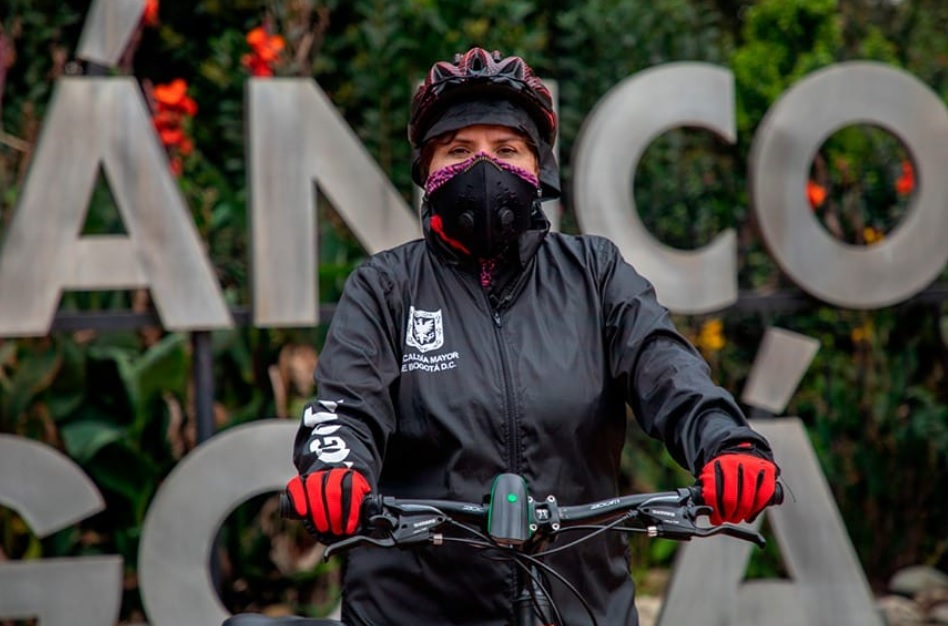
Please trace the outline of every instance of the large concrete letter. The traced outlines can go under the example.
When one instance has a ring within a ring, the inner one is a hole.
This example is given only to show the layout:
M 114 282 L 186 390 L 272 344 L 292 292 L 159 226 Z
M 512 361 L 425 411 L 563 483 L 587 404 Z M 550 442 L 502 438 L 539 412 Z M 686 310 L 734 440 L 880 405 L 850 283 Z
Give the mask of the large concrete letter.
M 144 525 L 139 554 L 139 576 L 143 600 L 151 626 L 218 625 L 229 615 L 213 587 L 208 567 L 212 549 L 219 527 L 235 507 L 253 496 L 282 489 L 295 471 L 290 460 L 291 445 L 299 423 L 294 420 L 264 420 L 229 429 L 202 444 L 177 465 L 158 491 L 151 505 Z
M 729 143 L 735 142 L 734 83 L 730 70 L 700 63 L 673 63 L 640 72 L 626 79 L 610 90 L 597 105 L 586 121 L 577 145 L 575 161 L 575 197 L 577 217 L 584 232 L 608 236 L 616 242 L 626 259 L 653 283 L 660 301 L 675 312 L 697 314 L 726 307 L 737 300 L 737 254 L 735 233 L 731 228 L 717 235 L 712 243 L 699 250 L 681 251 L 662 244 L 649 233 L 636 212 L 631 182 L 638 162 L 650 143 L 665 131 L 680 127 L 698 127 L 710 130 Z
M 420 237 L 420 226 L 413 212 L 318 85 L 310 79 L 251 79 L 248 86 L 249 136 L 248 164 L 251 177 L 252 269 L 254 323 L 258 326 L 309 326 L 318 322 L 317 274 L 318 251 L 315 218 L 315 181 L 369 253 L 374 253 Z
M 37 617 L 41 626 L 113 626 L 119 615 L 122 579 L 122 558 L 109 556 L 5 562 L 0 563 L 0 619 L 26 619 Z M 0 502 L 20 514 L 39 537 L 44 537 L 102 510 L 105 505 L 96 487 L 75 463 L 51 447 L 20 437 L 0 434 Z
M 753 546 L 735 539 L 714 537 L 681 546 L 659 621 L 660 626 L 698 623 L 719 626 L 883 626 L 867 583 L 827 483 L 801 420 L 785 418 L 752 420 L 752 425 L 770 441 L 787 491 L 784 504 L 767 512 L 791 580 L 743 580 Z M 819 347 L 815 339 L 778 328 L 769 328 L 758 352 L 742 399 L 755 408 L 770 413 L 782 412 Z M 760 516 L 750 527 L 758 530 L 763 520 Z
M 820 343 L 818 339 L 776 327 L 769 327 L 765 333 L 741 396 L 742 402 L 758 410 L 762 410 L 772 415 L 782 414 L 819 349 Z
M 213 329 L 231 326 L 231 319 L 193 223 L 162 152 L 136 82 L 130 78 L 67 78 L 59 80 L 21 197 L 0 254 L 0 336 L 46 335 L 63 289 L 106 289 L 149 288 L 165 326 L 173 330 Z M 101 163 L 129 236 L 80 236 L 86 210 Z
M 782 469 L 782 479 L 792 490 L 784 504 L 766 513 L 777 539 L 791 580 L 743 580 L 752 545 L 729 538 L 712 537 L 681 546 L 659 622 L 661 626 L 675 626 L 683 624 L 713 624 L 717 626 L 882 626 L 882 621 L 834 500 L 801 421 L 794 418 L 783 417 L 776 419 L 754 420 L 753 426 L 771 441 L 776 458 Z M 761 517 L 751 527 L 760 527 Z
M 876 308 L 900 302 L 920 291 L 939 275 L 948 260 L 948 204 L 948 178 L 943 171 L 948 159 L 948 111 L 937 95 L 913 76 L 895 68 L 870 62 L 849 62 L 815 72 L 786 92 L 767 114 L 755 137 L 750 160 L 751 198 L 765 242 L 784 271 L 803 289 L 825 301 L 843 307 Z M 919 185 L 908 212 L 884 241 L 870 247 L 849 245 L 832 237 L 813 214 L 806 200 L 805 189 L 813 157 L 824 141 L 837 130 L 852 124 L 874 124 L 892 133 L 905 144 L 914 161 Z
M 102 65 L 111 67 L 117 65 L 135 29 L 139 26 L 147 0 L 94 0 L 86 18 L 77 51 L 77 57 Z

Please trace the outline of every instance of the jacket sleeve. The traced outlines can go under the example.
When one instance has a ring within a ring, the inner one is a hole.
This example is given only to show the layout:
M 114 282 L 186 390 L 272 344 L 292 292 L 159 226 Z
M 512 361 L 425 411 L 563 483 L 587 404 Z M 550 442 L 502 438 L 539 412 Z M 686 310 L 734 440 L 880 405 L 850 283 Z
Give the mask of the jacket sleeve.
M 696 475 L 706 463 L 718 454 L 744 442 L 754 443 L 753 452 L 773 461 L 769 444 L 763 437 L 751 429 L 732 395 L 712 381 L 708 364 L 689 341 L 676 330 L 668 312 L 656 299 L 652 285 L 624 260 L 615 245 L 604 239 L 598 239 L 605 336 L 611 378 L 626 392 L 626 399 L 640 424 L 649 435 L 662 441 L 675 460 Z
M 293 460 L 301 475 L 332 467 L 349 467 L 362 472 L 375 490 L 387 439 L 395 428 L 395 414 L 391 390 L 400 373 L 398 330 L 387 299 L 392 287 L 383 271 L 367 263 L 350 274 L 333 317 L 315 373 L 317 397 L 306 405 L 294 444 Z

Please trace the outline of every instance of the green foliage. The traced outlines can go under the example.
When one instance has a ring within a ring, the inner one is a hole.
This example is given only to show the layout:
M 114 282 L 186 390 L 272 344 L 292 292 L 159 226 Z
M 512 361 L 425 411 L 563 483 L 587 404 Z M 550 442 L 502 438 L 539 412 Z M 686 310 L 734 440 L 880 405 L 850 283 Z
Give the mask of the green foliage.
M 943 377 L 945 343 L 937 337 L 939 316 L 936 311 L 918 307 L 897 313 L 888 309 L 868 314 L 824 309 L 803 330 L 825 342 L 794 404 L 795 411 L 811 425 L 812 439 L 861 558 L 870 573 L 883 572 L 909 563 L 915 554 L 937 554 L 935 546 L 944 527 L 944 514 L 931 510 L 943 483 L 948 477 L 948 411 L 941 387 L 930 383 Z
M 841 37 L 836 0 L 765 0 L 748 9 L 744 29 L 745 43 L 735 52 L 732 63 L 737 85 L 737 116 L 739 133 L 747 140 L 771 104 L 791 85 L 807 74 L 835 62 L 841 43 Z
M 905 68 L 948 100 L 948 5 L 938 0 L 881 3 L 870 0 L 762 0 L 756 3 L 661 0 L 650 3 L 603 0 L 510 1 L 356 0 L 202 0 L 186 3 L 163 1 L 157 28 L 144 28 L 119 73 L 133 74 L 147 88 L 183 76 L 200 108 L 186 127 L 196 149 L 183 159 L 179 184 L 228 300 L 236 308 L 249 304 L 244 115 L 246 32 L 263 24 L 286 39 L 286 53 L 274 69 L 278 76 L 310 76 L 316 79 L 406 199 L 410 198 L 409 148 L 405 136 L 411 94 L 431 63 L 476 45 L 526 57 L 542 77 L 557 81 L 561 122 L 559 144 L 565 188 L 571 189 L 571 154 L 586 115 L 608 90 L 639 70 L 674 61 L 702 61 L 731 67 L 735 76 L 738 113 L 736 146 L 725 145 L 707 133 L 675 130 L 655 139 L 630 182 L 643 223 L 663 242 L 682 249 L 700 248 L 727 227 L 738 231 L 742 289 L 774 288 L 786 282 L 754 233 L 747 200 L 746 155 L 755 130 L 768 109 L 785 91 L 811 72 L 846 59 L 873 59 Z M 785 316 L 725 314 L 716 341 L 707 340 L 709 318 L 679 318 L 679 327 L 701 347 L 719 383 L 739 394 L 764 329 L 772 323 L 821 338 L 822 349 L 788 411 L 805 419 L 861 559 L 875 585 L 901 565 L 938 558 L 948 551 L 944 530 L 948 514 L 936 488 L 948 478 L 948 309 L 915 305 L 863 314 L 818 307 Z M 143 517 L 155 490 L 179 458 L 195 444 L 187 337 L 144 328 L 140 333 L 59 333 L 41 340 L 0 340 L 0 430 L 38 439 L 67 452 L 96 482 L 109 503 L 106 512 L 40 542 L 9 511 L 2 511 L 2 551 L 19 559 L 93 553 L 121 553 L 128 565 L 126 617 L 140 609 L 133 572 Z M 88 0 L 9 0 L 0 22 L 16 53 L 0 92 L 0 236 L 10 219 L 56 78 L 84 68 L 73 58 Z M 273 525 L 272 499 L 260 498 L 236 510 L 221 531 L 223 594 L 232 608 L 285 604 L 296 612 L 319 614 L 339 589 L 336 563 L 301 573 L 273 556 L 291 542 L 290 561 L 300 563 L 312 543 L 296 529 Z M 912 199 L 896 187 L 908 156 L 895 139 L 881 130 L 853 126 L 830 136 L 815 159 L 812 178 L 828 192 L 817 214 L 834 236 L 860 246 L 869 226 L 883 235 L 895 227 Z M 322 344 L 324 328 L 281 330 L 241 329 L 213 334 L 218 428 L 284 412 L 294 415 L 307 392 L 279 379 L 289 347 Z M 318 202 L 321 301 L 337 301 L 345 278 L 366 253 L 323 198 Z M 632 426 L 623 462 L 623 489 L 655 490 L 679 485 L 692 479 L 652 440 Z M 60 308 L 71 311 L 151 308 L 140 292 L 67 293 Z M 122 233 L 123 225 L 102 179 L 92 194 L 84 234 Z M 644 584 L 654 566 L 669 567 L 676 545 L 637 537 L 633 541 L 635 579 Z M 752 576 L 780 575 L 782 565 L 772 552 L 755 558 Z M 577 230 L 567 194 L 565 230 Z

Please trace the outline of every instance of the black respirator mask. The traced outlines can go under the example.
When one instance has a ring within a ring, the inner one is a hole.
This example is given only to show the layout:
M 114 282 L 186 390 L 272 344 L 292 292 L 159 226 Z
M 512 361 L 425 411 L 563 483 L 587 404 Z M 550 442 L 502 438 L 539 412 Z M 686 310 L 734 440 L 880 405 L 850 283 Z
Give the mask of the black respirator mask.
M 432 212 L 431 228 L 451 247 L 481 259 L 495 257 L 517 241 L 520 235 L 529 229 L 534 208 L 539 202 L 538 186 L 512 168 L 494 160 L 486 154 L 474 156 L 471 162 L 449 167 L 434 173 L 428 183 L 427 200 Z

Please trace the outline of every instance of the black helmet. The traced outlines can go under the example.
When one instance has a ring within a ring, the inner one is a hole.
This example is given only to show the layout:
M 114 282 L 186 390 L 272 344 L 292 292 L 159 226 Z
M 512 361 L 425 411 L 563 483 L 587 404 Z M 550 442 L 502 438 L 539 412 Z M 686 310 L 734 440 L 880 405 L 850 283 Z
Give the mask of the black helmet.
M 557 117 L 552 105 L 552 98 L 549 90 L 520 57 L 504 57 L 497 51 L 490 53 L 481 48 L 473 48 L 466 53 L 455 55 L 453 62 L 439 62 L 434 64 L 412 100 L 408 134 L 413 150 L 412 178 L 419 186 L 424 184 L 424 173 L 420 171 L 420 148 L 429 138 L 467 126 L 480 123 L 505 125 L 517 128 L 529 136 L 536 145 L 540 167 L 540 179 L 544 189 L 544 199 L 559 196 L 559 181 L 558 170 L 552 151 L 557 129 Z

